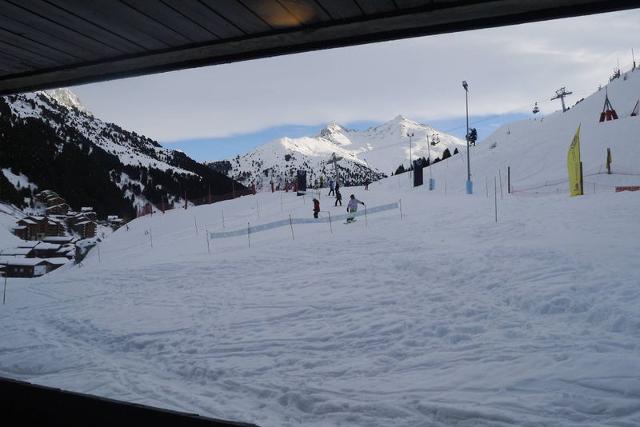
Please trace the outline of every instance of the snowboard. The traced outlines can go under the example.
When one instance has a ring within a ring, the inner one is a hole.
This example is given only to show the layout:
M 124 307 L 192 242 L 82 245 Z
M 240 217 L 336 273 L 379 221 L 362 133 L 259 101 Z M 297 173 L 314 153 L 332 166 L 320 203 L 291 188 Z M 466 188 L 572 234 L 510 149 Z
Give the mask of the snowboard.
M 357 219 L 353 219 L 352 221 L 347 221 L 343 224 L 346 224 L 353 223 L 357 221 Z

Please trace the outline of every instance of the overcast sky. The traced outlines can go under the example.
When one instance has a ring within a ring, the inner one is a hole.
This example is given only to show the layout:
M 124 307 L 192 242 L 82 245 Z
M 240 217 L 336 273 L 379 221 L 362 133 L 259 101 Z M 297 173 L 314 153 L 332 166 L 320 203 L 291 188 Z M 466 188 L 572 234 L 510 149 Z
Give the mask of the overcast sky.
M 342 123 L 387 121 L 400 114 L 421 122 L 452 122 L 464 116 L 464 93 L 460 82 L 467 79 L 470 89 L 470 113 L 477 117 L 509 113 L 529 113 L 536 100 L 545 114 L 561 107 L 559 102 L 549 100 L 557 88 L 565 86 L 574 93 L 568 100 L 569 105 L 593 92 L 608 80 L 618 62 L 623 70 L 632 67 L 631 48 L 640 58 L 640 9 L 629 11 L 506 27 L 410 39 L 263 59 L 72 87 L 94 115 L 163 142 L 201 139 L 201 145 L 244 134 L 271 136 L 266 130 L 288 125 L 317 126 L 332 120 Z

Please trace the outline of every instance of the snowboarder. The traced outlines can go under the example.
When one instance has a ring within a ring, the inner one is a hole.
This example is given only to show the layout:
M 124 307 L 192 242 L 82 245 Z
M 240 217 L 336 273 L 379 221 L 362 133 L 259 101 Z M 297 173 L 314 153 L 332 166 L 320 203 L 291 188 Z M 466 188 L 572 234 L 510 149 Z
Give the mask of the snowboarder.
M 330 190 L 328 196 L 335 195 L 335 183 L 333 179 L 330 179 L 329 184 Z
M 318 219 L 318 214 L 320 211 L 320 203 L 318 199 L 314 198 L 313 201 L 313 212 L 314 218 Z
M 335 196 L 336 194 L 336 200 L 334 206 L 337 206 L 339 202 L 340 206 L 342 206 L 342 196 L 339 190 L 336 190 Z
M 350 199 L 347 207 L 347 211 L 349 214 L 346 221 L 348 223 L 353 222 L 355 219 L 355 215 L 357 211 L 357 207 L 359 203 L 366 207 L 365 203 L 355 198 L 356 197 L 352 194 L 350 197 Z

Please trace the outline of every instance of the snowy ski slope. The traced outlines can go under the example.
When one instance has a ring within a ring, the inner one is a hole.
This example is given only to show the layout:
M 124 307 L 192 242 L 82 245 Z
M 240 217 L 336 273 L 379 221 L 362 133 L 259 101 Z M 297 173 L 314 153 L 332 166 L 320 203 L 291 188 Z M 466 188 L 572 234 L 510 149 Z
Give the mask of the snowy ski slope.
M 401 202 L 402 208 L 381 212 L 349 225 L 321 223 L 276 228 L 251 235 L 206 241 L 207 232 L 241 229 L 293 217 L 312 218 L 311 194 L 300 198 L 291 193 L 263 193 L 229 201 L 140 218 L 114 233 L 89 254 L 81 266 L 66 266 L 36 280 L 10 279 L 6 305 L 0 307 L 0 375 L 109 397 L 270 426 L 625 426 L 640 425 L 640 246 L 640 192 L 615 193 L 612 186 L 637 183 L 639 118 L 625 117 L 625 108 L 639 92 L 640 71 L 609 85 L 610 98 L 622 119 L 612 123 L 597 124 L 603 93 L 598 92 L 565 114 L 511 124 L 471 151 L 476 193 L 464 195 L 465 155 L 455 156 L 432 167 L 437 189 L 411 188 L 408 173 L 373 183 L 368 190 L 344 187 L 345 204 L 351 192 L 370 206 Z M 565 154 L 578 123 L 582 123 L 584 171 L 600 171 L 606 146 L 613 149 L 615 175 L 593 175 L 584 179 L 597 187 L 582 197 L 567 197 Z M 516 193 L 488 195 L 483 184 L 506 170 L 511 165 Z M 334 207 L 325 190 L 320 195 L 322 216 L 344 214 L 346 207 Z

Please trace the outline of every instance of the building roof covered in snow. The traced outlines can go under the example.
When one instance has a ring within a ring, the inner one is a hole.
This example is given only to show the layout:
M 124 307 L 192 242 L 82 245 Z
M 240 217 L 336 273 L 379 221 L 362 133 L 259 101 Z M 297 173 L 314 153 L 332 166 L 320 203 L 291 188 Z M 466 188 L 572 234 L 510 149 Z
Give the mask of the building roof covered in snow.
M 33 248 L 14 248 L 12 249 L 6 249 L 0 250 L 0 255 L 3 256 L 26 256 L 30 254 L 33 250 Z
M 19 248 L 33 248 L 41 242 L 37 241 L 23 241 L 16 246 Z
M 14 257 L 13 259 L 5 258 L 0 258 L 0 264 L 11 266 L 32 266 L 39 265 L 45 263 L 54 264 L 45 259 L 37 258 L 24 258 Z
M 71 243 L 74 239 L 73 237 L 69 236 L 47 236 L 42 239 L 43 242 L 52 243 L 56 243 L 60 244 Z

